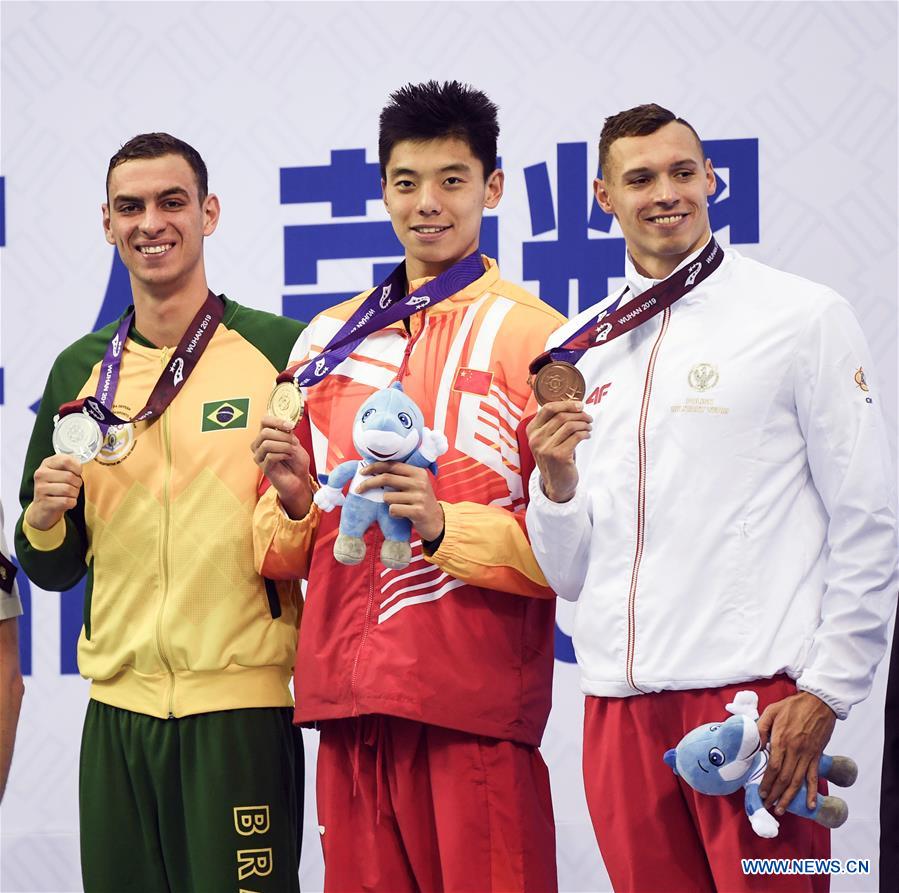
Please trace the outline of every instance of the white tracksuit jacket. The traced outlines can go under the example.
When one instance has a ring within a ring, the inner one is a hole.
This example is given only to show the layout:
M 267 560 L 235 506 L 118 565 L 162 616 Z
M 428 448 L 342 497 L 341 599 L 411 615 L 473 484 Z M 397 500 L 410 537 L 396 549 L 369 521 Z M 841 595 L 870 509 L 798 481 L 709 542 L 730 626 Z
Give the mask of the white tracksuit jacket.
M 669 689 L 707 688 L 785 673 L 830 705 L 841 719 L 869 693 L 875 669 L 885 650 L 887 624 L 897 592 L 897 533 L 895 479 L 868 348 L 849 303 L 828 288 L 765 266 L 728 249 L 719 269 L 669 309 L 613 342 L 587 351 L 577 363 L 587 382 L 585 408 L 594 418 L 591 438 L 577 447 L 578 490 L 570 502 L 555 505 L 543 494 L 539 473 L 532 474 L 527 525 L 536 556 L 551 586 L 564 598 L 577 601 L 573 638 L 585 694 L 618 697 Z M 598 311 L 597 304 L 554 333 L 548 346 L 559 345 Z M 654 283 L 638 274 L 628 258 L 626 272 L 630 290 L 622 307 Z

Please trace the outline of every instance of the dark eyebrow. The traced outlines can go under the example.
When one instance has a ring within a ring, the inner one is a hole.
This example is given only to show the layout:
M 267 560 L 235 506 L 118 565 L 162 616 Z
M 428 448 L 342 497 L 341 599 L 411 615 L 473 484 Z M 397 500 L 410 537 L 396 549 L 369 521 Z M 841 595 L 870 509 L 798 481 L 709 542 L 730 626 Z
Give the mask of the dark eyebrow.
M 460 162 L 447 165 L 439 169 L 438 173 L 444 174 L 449 173 L 470 173 L 471 169 L 469 165 Z M 392 179 L 399 176 L 417 176 L 419 172 L 409 168 L 395 168 L 389 172 Z
M 651 174 L 652 172 L 649 168 L 645 167 L 639 168 L 633 168 L 626 171 L 622 173 L 622 177 L 625 178 L 637 176 L 642 175 Z
M 186 198 L 190 198 L 190 195 L 188 191 L 182 187 L 175 186 L 157 193 L 156 199 L 163 199 L 175 195 L 182 196 Z
M 440 169 L 439 173 L 449 173 L 453 172 L 464 173 L 470 173 L 471 169 L 469 165 L 460 162 L 458 163 L 450 164 Z
M 158 201 L 175 195 L 190 198 L 189 192 L 182 187 L 175 186 L 162 191 L 155 196 Z M 121 195 L 117 195 L 112 199 L 116 203 L 120 203 L 143 204 L 144 198 L 135 196 Z
M 631 168 L 622 174 L 622 178 L 627 178 L 644 175 L 653 174 L 653 170 L 647 167 Z M 687 158 L 676 161 L 669 166 L 670 169 L 674 168 L 691 167 L 695 169 L 699 166 L 694 158 Z

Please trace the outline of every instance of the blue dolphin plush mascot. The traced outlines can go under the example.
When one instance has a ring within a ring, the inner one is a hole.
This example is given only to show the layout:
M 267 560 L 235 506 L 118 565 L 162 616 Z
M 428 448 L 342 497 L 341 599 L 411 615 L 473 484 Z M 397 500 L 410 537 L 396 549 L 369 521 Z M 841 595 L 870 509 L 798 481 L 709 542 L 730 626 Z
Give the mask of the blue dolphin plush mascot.
M 354 491 L 365 478 L 361 473 L 365 467 L 379 461 L 397 461 L 429 469 L 437 475 L 436 459 L 447 451 L 448 446 L 446 437 L 425 427 L 422 413 L 416 403 L 404 393 L 402 386 L 398 382 L 373 394 L 362 404 L 355 417 L 353 427 L 353 443 L 362 459 L 343 462 L 320 479 L 323 485 L 314 496 L 315 503 L 326 512 L 343 505 L 338 534 L 333 550 L 336 560 L 347 565 L 355 565 L 362 561 L 366 551 L 363 535 L 372 523 L 378 523 L 385 537 L 380 556 L 383 564 L 390 569 L 404 569 L 411 561 L 411 522 L 407 519 L 391 517 L 384 499 L 384 487 L 358 494 Z M 351 482 L 347 496 L 342 491 L 347 482 Z
M 675 749 L 668 750 L 664 755 L 664 761 L 695 790 L 701 793 L 719 795 L 734 793 L 742 786 L 745 790 L 745 809 L 752 827 L 757 835 L 767 838 L 777 837 L 780 822 L 765 809 L 759 793 L 759 786 L 768 763 L 768 748 L 762 748 L 757 726 L 758 714 L 758 695 L 752 691 L 740 691 L 726 708 L 733 715 L 723 722 L 707 724 L 694 729 L 684 736 Z M 813 820 L 829 828 L 840 827 L 848 817 L 848 805 L 840 798 L 818 794 L 815 809 L 809 810 L 807 806 L 807 789 L 805 782 L 786 808 L 788 812 Z M 857 777 L 857 764 L 849 757 L 824 755 L 819 760 L 819 775 L 842 787 L 852 786 Z

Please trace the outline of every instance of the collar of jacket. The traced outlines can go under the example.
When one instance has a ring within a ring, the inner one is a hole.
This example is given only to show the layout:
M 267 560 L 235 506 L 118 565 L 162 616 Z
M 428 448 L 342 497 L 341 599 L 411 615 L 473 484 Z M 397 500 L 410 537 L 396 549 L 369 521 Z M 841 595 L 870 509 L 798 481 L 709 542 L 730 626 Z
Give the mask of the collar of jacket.
M 625 277 L 629 290 L 627 303 L 663 280 L 655 279 L 644 276 L 638 272 L 628 251 L 626 255 L 625 268 Z M 711 241 L 711 237 L 697 250 L 682 261 L 669 276 L 691 263 L 702 253 Z

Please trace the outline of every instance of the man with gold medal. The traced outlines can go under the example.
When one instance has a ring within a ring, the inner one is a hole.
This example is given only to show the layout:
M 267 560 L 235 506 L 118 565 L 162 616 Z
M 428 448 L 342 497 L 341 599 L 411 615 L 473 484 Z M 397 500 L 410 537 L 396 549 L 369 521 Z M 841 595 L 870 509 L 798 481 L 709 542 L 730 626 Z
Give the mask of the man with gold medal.
M 254 458 L 272 482 L 256 510 L 257 562 L 266 576 L 308 580 L 295 678 L 296 722 L 315 723 L 320 732 L 317 772 L 318 814 L 325 865 L 325 890 L 554 890 L 556 885 L 554 830 L 548 776 L 538 748 L 551 700 L 554 599 L 533 560 L 522 526 L 526 464 L 518 442 L 520 419 L 533 409 L 525 362 L 561 323 L 558 313 L 500 275 L 497 263 L 478 252 L 482 215 L 501 200 L 505 175 L 497 166 L 497 109 L 484 94 L 463 83 L 409 84 L 394 93 L 382 113 L 379 146 L 384 201 L 404 253 L 404 263 L 376 288 L 321 313 L 302 334 L 253 446 Z M 332 555 L 338 520 L 311 502 L 317 478 L 351 455 L 353 418 L 365 398 L 396 381 L 421 409 L 428 427 L 444 432 L 450 444 L 436 475 L 400 462 L 374 462 L 356 493 L 383 487 L 391 516 L 412 521 L 411 564 L 400 572 L 379 559 L 385 544 L 376 525 L 367 534 L 367 559 L 355 566 L 341 564 Z M 296 384 L 304 387 L 306 405 L 300 426 Z

